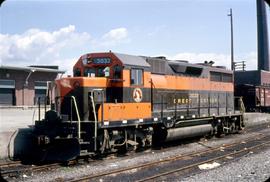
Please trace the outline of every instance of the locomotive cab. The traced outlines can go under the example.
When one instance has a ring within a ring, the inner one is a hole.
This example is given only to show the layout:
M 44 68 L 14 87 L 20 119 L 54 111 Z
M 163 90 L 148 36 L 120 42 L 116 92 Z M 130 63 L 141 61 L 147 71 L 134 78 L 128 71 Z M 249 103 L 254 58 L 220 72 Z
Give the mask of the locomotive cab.
M 84 102 L 85 108 L 79 108 L 85 111 L 86 113 L 92 103 L 91 98 L 92 93 L 95 101 L 102 102 L 102 107 L 99 103 L 99 106 L 96 110 L 97 114 L 96 119 L 103 125 L 109 122 L 119 122 L 123 120 L 131 120 L 129 119 L 137 120 L 141 118 L 151 118 L 150 93 L 150 74 L 149 69 L 150 65 L 141 57 L 109 52 L 110 53 L 96 53 L 83 55 L 77 62 L 74 67 L 74 77 L 69 79 L 71 80 L 75 79 L 83 92 L 77 95 L 78 102 Z M 142 105 L 146 111 L 140 114 L 130 114 L 135 112 L 136 108 L 141 108 Z M 80 113 L 84 120 L 93 120 L 94 118 L 93 114 L 89 114 L 88 118 L 82 113 Z M 85 95 L 83 99 L 79 99 L 81 95 Z M 60 95 L 67 95 L 64 93 Z

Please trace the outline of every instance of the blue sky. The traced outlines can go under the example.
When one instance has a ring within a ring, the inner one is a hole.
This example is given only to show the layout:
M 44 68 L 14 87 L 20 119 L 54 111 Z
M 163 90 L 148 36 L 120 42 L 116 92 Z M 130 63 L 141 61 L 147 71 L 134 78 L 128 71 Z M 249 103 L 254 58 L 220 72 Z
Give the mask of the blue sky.
M 228 14 L 230 8 L 233 8 L 235 47 L 235 59 L 240 61 L 246 60 L 249 69 L 256 69 L 257 36 L 256 31 L 256 0 L 170 0 L 164 1 L 144 0 L 129 0 L 75 1 L 69 0 L 47 1 L 24 1 L 6 0 L 0 8 L 1 27 L 0 38 L 1 57 L 0 64 L 16 65 L 45 64 L 59 64 L 61 68 L 69 70 L 81 54 L 89 52 L 101 52 L 110 50 L 122 53 L 151 56 L 164 55 L 171 59 L 184 59 L 194 62 L 201 62 L 205 60 L 213 60 L 219 65 L 229 66 L 230 58 L 230 24 Z

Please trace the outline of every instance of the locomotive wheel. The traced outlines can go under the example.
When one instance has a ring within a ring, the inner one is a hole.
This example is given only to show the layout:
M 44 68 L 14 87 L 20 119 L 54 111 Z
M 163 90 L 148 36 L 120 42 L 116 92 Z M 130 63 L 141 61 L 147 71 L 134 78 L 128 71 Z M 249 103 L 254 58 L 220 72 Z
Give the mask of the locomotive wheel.
M 126 144 L 123 145 L 118 147 L 117 148 L 117 153 L 121 155 L 123 155 L 127 153 L 128 152 Z
M 223 133 L 224 134 L 223 126 L 224 127 L 223 123 L 221 123 L 216 126 L 217 130 L 216 128 L 216 132 L 215 136 L 219 138 L 222 137 Z

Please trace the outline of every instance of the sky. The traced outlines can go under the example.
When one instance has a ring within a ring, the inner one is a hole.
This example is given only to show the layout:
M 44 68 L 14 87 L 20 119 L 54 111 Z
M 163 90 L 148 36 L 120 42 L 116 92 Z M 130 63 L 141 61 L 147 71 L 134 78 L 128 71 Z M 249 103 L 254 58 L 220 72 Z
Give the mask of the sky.
M 257 63 L 256 0 L 131 0 L 56 0 L 5 0 L 0 9 L 0 65 L 15 65 L 19 66 L 38 65 L 58 65 L 68 73 L 72 73 L 72 67 L 82 54 L 94 52 L 106 52 L 110 50 L 114 52 L 136 55 L 151 56 L 165 56 L 169 59 L 186 60 L 195 63 L 213 60 L 215 64 L 230 67 L 230 18 L 227 16 L 231 7 L 233 11 L 234 45 L 235 61 L 246 61 L 247 69 L 257 69 Z M 269 7 L 267 7 L 268 19 L 269 24 Z

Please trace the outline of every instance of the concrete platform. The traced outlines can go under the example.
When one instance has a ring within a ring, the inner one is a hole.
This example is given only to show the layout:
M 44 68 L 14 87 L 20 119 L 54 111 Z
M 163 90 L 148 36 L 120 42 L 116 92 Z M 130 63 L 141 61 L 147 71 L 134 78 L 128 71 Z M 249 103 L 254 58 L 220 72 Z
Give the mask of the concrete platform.
M 270 123 L 270 114 L 264 113 L 245 113 L 244 115 L 245 125 L 246 127 L 250 127 L 262 124 L 269 123 Z
M 29 131 L 29 126 L 33 125 L 34 121 L 38 119 L 38 109 L 34 107 L 15 107 L 10 108 L 0 108 L 0 159 L 6 159 L 8 156 L 8 145 L 11 140 L 11 151 L 14 151 L 13 150 L 12 146 L 14 141 L 10 139 L 13 138 L 12 136 L 17 131 Z M 246 127 L 250 127 L 266 123 L 270 123 L 270 114 L 260 113 L 247 113 L 244 115 Z M 44 109 L 41 109 L 41 118 L 45 117 L 44 116 Z M 17 140 L 18 143 L 21 140 Z
M 29 126 L 34 124 L 35 120 L 39 119 L 38 118 L 38 108 L 36 107 L 1 107 L 0 110 L 0 159 L 7 158 L 8 154 L 8 145 L 12 135 L 19 129 L 28 128 L 29 128 Z M 44 116 L 44 108 L 42 108 L 41 111 L 41 118 L 45 117 Z

